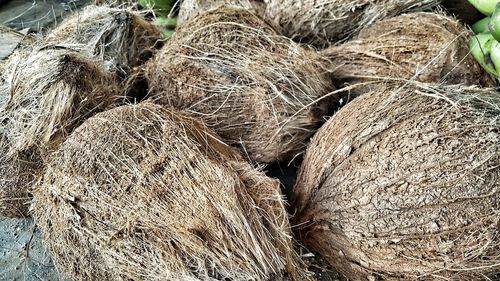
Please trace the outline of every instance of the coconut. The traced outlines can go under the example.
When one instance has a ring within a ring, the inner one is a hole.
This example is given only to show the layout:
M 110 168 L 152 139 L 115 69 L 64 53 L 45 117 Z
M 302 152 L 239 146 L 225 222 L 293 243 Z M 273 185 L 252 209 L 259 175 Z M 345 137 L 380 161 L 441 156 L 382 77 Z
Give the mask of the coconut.
M 41 182 L 36 189 L 32 206 L 35 221 L 43 230 L 46 243 L 59 269 L 75 280 L 279 280 L 285 276 L 298 280 L 309 279 L 301 269 L 301 263 L 293 250 L 288 221 L 278 182 L 268 178 L 245 162 L 237 152 L 222 142 L 199 122 L 178 111 L 147 102 L 116 108 L 99 114 L 88 120 L 71 135 L 54 155 Z
M 353 1 L 349 0 L 263 0 L 266 4 L 266 18 L 280 31 L 284 34 L 299 41 L 313 44 L 320 47 L 327 46 L 334 42 L 347 38 L 378 21 L 384 18 L 392 17 L 403 13 L 428 10 L 438 6 L 441 1 L 437 0 L 357 0 Z
M 96 113 L 112 106 L 120 98 L 117 88 L 117 83 L 112 73 L 104 71 L 100 65 L 81 54 L 64 48 L 46 48 L 34 51 L 30 53 L 16 52 L 9 58 L 4 75 L 5 84 L 0 88 L 4 106 L 0 110 L 0 141 L 1 145 L 0 164 L 0 215 L 8 215 L 17 214 L 21 216 L 26 215 L 28 193 L 32 181 L 43 166 L 43 159 L 61 143 L 82 121 Z M 8 202 L 16 202 L 12 207 Z
M 157 56 L 146 65 L 145 76 L 149 82 L 151 97 L 158 102 L 183 109 L 200 118 L 230 144 L 240 146 L 251 159 L 262 162 L 270 162 L 290 158 L 304 150 L 306 141 L 315 131 L 326 113 L 325 104 L 316 102 L 333 89 L 332 83 L 327 74 L 321 58 L 314 52 L 304 48 L 279 35 L 268 25 L 257 16 L 245 10 L 232 8 L 220 8 L 207 12 L 184 24 L 159 52 Z
M 177 22 L 177 26 L 181 25 L 189 19 L 195 17 L 201 13 L 211 9 L 214 9 L 221 6 L 227 7 L 229 6 L 246 9 L 253 12 L 258 15 L 263 17 L 265 12 L 265 3 L 261 0 L 183 0 L 180 6 L 178 18 Z
M 341 87 L 347 84 L 353 84 L 371 81 L 384 77 L 400 79 L 415 80 L 423 82 L 442 82 L 452 84 L 481 84 L 485 86 L 493 86 L 493 81 L 476 61 L 473 56 L 469 54 L 468 43 L 472 33 L 458 22 L 448 17 L 434 13 L 421 12 L 403 15 L 383 20 L 362 31 L 358 38 L 341 45 L 328 48 L 320 52 L 324 57 L 331 61 L 332 77 L 337 85 Z M 356 96 L 371 89 L 358 87 L 352 94 Z
M 413 82 L 399 88 L 388 84 L 362 96 L 349 103 L 324 125 L 313 138 L 306 154 L 295 189 L 294 200 L 297 210 L 294 222 L 300 225 L 298 232 L 305 245 L 317 252 L 335 268 L 352 280 L 481 280 L 500 271 L 500 118 L 500 97 L 495 90 L 464 86 L 442 86 Z
M 109 68 L 114 71 L 123 76 L 129 73 L 131 69 L 143 63 L 152 56 L 156 42 L 161 38 L 161 33 L 157 27 L 143 18 L 140 14 L 127 9 L 119 9 L 91 5 L 67 18 L 46 36 L 44 43 L 51 45 L 60 45 L 90 52 L 95 56 L 107 63 Z

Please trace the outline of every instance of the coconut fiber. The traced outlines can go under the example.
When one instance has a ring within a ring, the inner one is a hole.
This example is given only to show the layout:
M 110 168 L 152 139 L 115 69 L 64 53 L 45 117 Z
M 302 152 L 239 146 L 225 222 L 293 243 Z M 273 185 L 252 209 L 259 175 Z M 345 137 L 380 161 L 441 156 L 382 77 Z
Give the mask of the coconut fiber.
M 468 86 L 438 86 L 414 82 L 401 87 L 385 85 L 354 100 L 342 109 L 322 127 L 312 140 L 305 157 L 295 189 L 296 218 L 301 239 L 309 248 L 319 253 L 336 269 L 352 280 L 481 280 L 500 271 L 500 97 L 494 89 L 480 89 Z
M 99 114 L 85 122 L 63 143 L 52 159 L 42 180 L 34 194 L 33 213 L 36 222 L 43 229 L 45 241 L 59 269 L 75 280 L 280 280 L 285 276 L 297 280 L 307 280 L 292 246 L 287 215 L 283 203 L 278 182 L 267 177 L 244 162 L 237 152 L 222 142 L 199 122 L 177 111 L 148 103 L 116 108 Z
M 277 35 L 273 29 L 258 17 L 246 10 L 230 8 L 219 8 L 205 13 L 184 24 L 159 52 L 157 56 L 146 65 L 146 76 L 149 82 L 151 97 L 160 103 L 183 109 L 202 119 L 231 145 L 239 145 L 251 159 L 262 162 L 269 162 L 290 158 L 304 150 L 306 141 L 315 131 L 326 113 L 326 104 L 315 102 L 333 89 L 332 82 L 328 77 L 323 62 L 317 54 L 294 43 L 288 39 Z
M 266 13 L 266 18 L 281 32 L 285 35 L 305 43 L 311 43 L 319 47 L 324 47 L 357 33 L 361 30 L 384 18 L 395 16 L 403 13 L 427 10 L 429 10 L 437 6 L 442 1 L 436 0 L 263 0 L 267 4 Z
M 3 76 L 4 83 L 1 87 L 0 99 L 4 99 L 3 106 L 0 110 L 0 141 L 1 145 L 0 164 L 0 215 L 26 215 L 27 207 L 26 203 L 31 182 L 40 172 L 43 160 L 50 151 L 54 150 L 67 135 L 85 119 L 97 112 L 106 109 L 118 100 L 117 84 L 112 74 L 103 70 L 101 66 L 79 53 L 63 48 L 46 48 L 28 52 L 15 52 L 6 63 L 6 71 Z M 15 206 L 10 206 L 9 202 L 15 202 Z
M 123 77 L 130 73 L 131 68 L 135 67 L 141 64 L 151 57 L 155 47 L 156 42 L 159 40 L 161 35 L 159 29 L 151 23 L 147 21 L 139 14 L 126 9 L 120 9 L 90 5 L 65 19 L 64 21 L 48 34 L 44 41 L 45 44 L 52 45 L 59 45 L 76 49 L 80 49 L 91 53 L 99 59 L 105 62 L 107 67 L 112 71 Z
M 216 8 L 220 6 L 226 7 L 231 6 L 238 8 L 239 7 L 254 12 L 255 14 L 263 17 L 265 12 L 265 3 L 261 0 L 183 0 L 180 6 L 179 15 L 177 21 L 177 26 L 179 26 L 189 19 L 194 17 L 208 10 Z
M 358 38 L 341 45 L 322 50 L 321 54 L 331 61 L 332 78 L 339 87 L 370 81 L 383 77 L 413 80 L 424 82 L 442 82 L 452 84 L 460 84 L 493 86 L 493 80 L 487 75 L 469 52 L 468 41 L 472 35 L 470 31 L 457 21 L 439 14 L 422 12 L 398 16 L 393 18 L 383 20 L 362 31 Z M 351 92 L 351 96 L 357 96 L 371 89 L 360 87 Z

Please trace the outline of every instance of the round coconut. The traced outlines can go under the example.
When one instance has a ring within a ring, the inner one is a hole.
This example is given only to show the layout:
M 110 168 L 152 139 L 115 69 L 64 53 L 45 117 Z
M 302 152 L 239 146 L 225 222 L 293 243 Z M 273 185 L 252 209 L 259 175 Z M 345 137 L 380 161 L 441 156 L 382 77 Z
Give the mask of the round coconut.
M 160 103 L 183 109 L 200 118 L 230 144 L 240 146 L 251 159 L 261 162 L 271 162 L 291 158 L 305 149 L 305 143 L 320 125 L 327 110 L 326 103 L 317 102 L 333 89 L 332 82 L 328 75 L 322 59 L 314 52 L 304 48 L 277 34 L 274 30 L 257 16 L 243 9 L 219 8 L 202 14 L 191 21 L 186 22 L 146 66 L 145 75 L 149 83 L 150 96 Z
M 415 82 L 399 87 L 385 85 L 354 100 L 342 109 L 322 127 L 314 137 L 306 154 L 295 189 L 296 216 L 293 221 L 299 225 L 298 232 L 303 243 L 326 259 L 337 270 L 353 280 L 481 280 L 500 271 L 500 118 L 500 96 L 494 89 L 480 89 L 469 86 L 437 86 Z
M 183 0 L 180 6 L 179 13 L 177 21 L 177 26 L 181 25 L 188 20 L 195 17 L 201 13 L 211 9 L 215 9 L 221 6 L 227 7 L 229 6 L 246 9 L 262 17 L 264 16 L 265 10 L 265 3 L 261 0 Z
M 141 15 L 130 10 L 105 7 L 91 5 L 67 18 L 46 36 L 42 43 L 50 45 L 60 45 L 89 52 L 107 63 L 107 67 L 122 76 L 127 75 L 132 68 L 142 64 L 152 56 L 156 44 L 161 37 L 161 33 L 157 27 L 150 22 L 146 21 Z
M 468 41 L 472 35 L 470 31 L 458 22 L 448 17 L 434 13 L 421 12 L 403 15 L 383 20 L 362 31 L 357 39 L 338 46 L 331 47 L 321 51 L 321 55 L 331 62 L 331 77 L 339 87 L 376 80 L 381 77 L 398 79 L 415 80 L 422 82 L 442 82 L 452 84 L 459 84 L 493 86 L 495 81 L 486 73 L 469 52 Z M 351 95 L 357 96 L 365 92 L 370 91 L 369 87 L 359 87 L 351 91 Z
M 384 18 L 395 16 L 403 13 L 427 10 L 429 10 L 439 5 L 440 0 L 324 0 L 263 0 L 266 4 L 266 18 L 280 31 L 284 34 L 298 41 L 310 43 L 320 47 L 324 47 L 343 39 L 347 38 L 378 21 Z
M 5 83 L 1 88 L 3 93 L 4 105 L 0 112 L 0 128 L 1 148 L 0 161 L 2 165 L 0 169 L 0 215 L 10 215 L 14 212 L 25 216 L 27 207 L 20 209 L 17 205 L 26 203 L 31 181 L 43 165 L 42 160 L 51 151 L 55 150 L 58 146 L 82 121 L 96 113 L 112 106 L 120 98 L 117 88 L 117 83 L 112 73 L 104 71 L 100 65 L 76 52 L 62 48 L 36 50 L 30 53 L 16 52 L 7 60 L 6 71 L 3 76 Z M 16 202 L 17 206 L 9 207 L 9 196 Z
M 88 120 L 71 135 L 54 155 L 41 182 L 36 188 L 32 207 L 35 220 L 44 232 L 46 245 L 52 254 L 59 269 L 74 280 L 279 280 L 283 277 L 299 280 L 308 279 L 301 267 L 301 263 L 293 250 L 288 219 L 283 203 L 278 182 L 267 177 L 247 164 L 235 150 L 225 144 L 199 122 L 175 110 L 150 103 L 142 103 L 116 108 L 99 114 Z

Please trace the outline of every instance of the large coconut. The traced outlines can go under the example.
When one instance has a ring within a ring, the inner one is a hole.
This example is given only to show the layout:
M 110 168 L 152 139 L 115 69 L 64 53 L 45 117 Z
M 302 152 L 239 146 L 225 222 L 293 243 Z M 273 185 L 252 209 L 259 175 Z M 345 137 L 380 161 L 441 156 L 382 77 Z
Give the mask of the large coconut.
M 261 0 L 183 0 L 180 6 L 179 13 L 177 21 L 177 26 L 181 25 L 189 19 L 195 17 L 200 14 L 211 9 L 214 9 L 220 6 L 229 7 L 227 6 L 240 7 L 246 9 L 253 12 L 258 15 L 263 17 L 265 12 L 265 3 Z
M 328 77 L 319 56 L 310 50 L 305 49 L 285 38 L 277 35 L 273 29 L 254 14 L 245 10 L 229 8 L 219 8 L 205 13 L 185 23 L 167 43 L 154 59 L 147 64 L 146 75 L 149 82 L 151 96 L 161 103 L 184 109 L 201 118 L 225 140 L 233 145 L 240 145 L 252 159 L 262 162 L 271 162 L 292 157 L 303 150 L 305 141 L 312 135 L 319 125 L 326 111 L 322 103 L 315 102 L 333 89 L 332 82 Z
M 320 47 L 326 46 L 357 33 L 361 30 L 384 18 L 395 16 L 402 13 L 429 10 L 437 6 L 441 2 L 437 0 L 327 0 L 263 0 L 266 4 L 266 18 L 273 23 L 276 28 L 284 34 L 299 41 L 311 43 Z
M 60 45 L 76 49 L 77 48 L 90 52 L 98 58 L 106 62 L 109 69 L 117 72 L 121 75 L 125 75 L 129 73 L 131 68 L 135 67 L 141 64 L 151 57 L 155 45 L 160 38 L 161 34 L 157 27 L 144 19 L 141 15 L 130 10 L 105 7 L 91 5 L 80 11 L 75 13 L 67 18 L 59 25 L 47 35 L 43 42 L 50 45 Z
M 353 280 L 430 280 L 479 280 L 500 271 L 500 96 L 495 90 L 461 86 L 437 86 L 412 83 L 399 88 L 387 85 L 361 96 L 343 108 L 320 129 L 311 142 L 305 157 L 295 189 L 296 216 L 294 221 L 301 226 L 298 231 L 303 242 L 311 249 L 323 256 L 333 267 Z
M 439 14 L 422 12 L 403 15 L 378 22 L 371 27 L 362 31 L 358 38 L 341 45 L 322 50 L 321 54 L 331 62 L 332 78 L 339 87 L 347 85 L 377 80 L 381 77 L 397 79 L 417 80 L 423 82 L 443 82 L 451 84 L 463 84 L 493 86 L 493 81 L 469 53 L 468 42 L 472 36 L 471 32 L 455 20 Z M 370 90 L 369 87 L 359 87 L 350 93 L 356 96 Z
M 278 280 L 285 276 L 298 280 L 307 279 L 293 250 L 288 221 L 278 183 L 259 172 L 243 161 L 237 152 L 222 142 L 199 122 L 177 111 L 148 103 L 142 103 L 114 109 L 97 115 L 80 126 L 62 145 L 49 164 L 45 176 L 36 190 L 32 207 L 34 218 L 45 234 L 45 241 L 59 269 L 75 280 Z
M 0 100 L 4 98 L 3 106 L 0 110 L 0 164 L 0 215 L 26 215 L 28 193 L 31 183 L 40 172 L 45 156 L 53 150 L 57 148 L 61 141 L 84 120 L 92 115 L 113 105 L 119 98 L 116 82 L 112 73 L 104 71 L 101 66 L 82 54 L 63 48 L 47 48 L 28 53 L 22 52 L 16 52 L 9 58 L 3 78 L 6 82 L 1 86 Z M 16 203 L 12 206 L 9 202 Z

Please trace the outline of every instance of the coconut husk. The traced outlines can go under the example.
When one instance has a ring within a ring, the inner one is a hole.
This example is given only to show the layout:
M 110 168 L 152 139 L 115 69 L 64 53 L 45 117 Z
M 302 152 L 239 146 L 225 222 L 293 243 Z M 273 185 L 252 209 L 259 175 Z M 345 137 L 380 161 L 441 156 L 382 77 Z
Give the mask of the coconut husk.
M 32 181 L 43 166 L 43 159 L 52 151 L 79 125 L 87 118 L 98 112 L 111 107 L 120 98 L 117 83 L 112 73 L 104 71 L 102 67 L 91 59 L 71 50 L 60 48 L 45 48 L 28 53 L 22 52 L 17 52 L 9 58 L 3 78 L 6 83 L 1 87 L 4 107 L 0 109 L 0 135 L 2 151 L 0 158 L 2 165 L 0 169 L 0 215 L 10 215 L 16 213 L 20 216 L 26 216 L 27 205 L 21 209 L 18 205 L 24 205 L 29 195 L 29 191 Z M 7 203 L 15 200 L 15 207 Z
M 415 80 L 423 82 L 438 82 L 442 83 L 493 86 L 494 82 L 486 73 L 469 52 L 468 41 L 472 35 L 470 31 L 458 22 L 448 17 L 434 13 L 421 12 L 403 15 L 381 21 L 361 32 L 358 38 L 341 45 L 322 50 L 321 54 L 331 62 L 332 78 L 339 87 L 376 80 L 382 77 L 400 79 Z M 350 93 L 354 97 L 371 90 L 367 87 L 359 87 Z
M 300 225 L 298 232 L 301 239 L 310 249 L 319 253 L 337 270 L 353 280 L 480 280 L 499 272 L 500 268 L 500 121 L 500 97 L 495 90 L 464 86 L 441 86 L 414 82 L 403 86 L 385 85 L 356 99 L 344 107 L 321 128 L 312 140 L 299 173 L 294 200 L 297 210 L 294 222 Z
M 45 242 L 59 269 L 74 280 L 280 280 L 285 276 L 298 280 L 308 279 L 301 268 L 302 264 L 293 250 L 288 221 L 278 182 L 267 177 L 244 162 L 239 154 L 221 141 L 198 121 L 178 111 L 149 103 L 116 108 L 97 115 L 84 123 L 61 146 L 50 162 L 44 177 L 36 189 L 32 207 L 34 219 L 44 232 Z
M 185 22 L 191 18 L 193 18 L 203 12 L 223 6 L 224 7 L 229 7 L 242 8 L 252 12 L 259 16 L 263 17 L 265 12 L 265 3 L 261 0 L 183 0 L 180 6 L 179 13 L 177 21 L 177 26 L 181 26 Z
M 230 144 L 240 146 L 251 159 L 261 162 L 271 162 L 292 157 L 305 149 L 305 143 L 318 127 L 327 111 L 325 103 L 316 102 L 333 89 L 332 82 L 328 77 L 320 57 L 314 52 L 304 48 L 277 34 L 272 28 L 254 14 L 242 9 L 220 8 L 205 13 L 184 24 L 168 42 L 155 58 L 146 65 L 145 75 L 149 83 L 150 97 L 160 103 L 183 109 L 200 118 Z
M 9 141 L 4 139 L 0 141 L 0 151 L 1 155 L 0 168 L 0 217 L 24 217 L 28 215 L 29 203 L 31 196 L 28 190 L 31 186 L 32 182 L 39 176 L 43 168 L 43 162 L 40 151 L 33 151 L 27 150 L 18 152 L 13 155 L 8 155 Z
M 45 44 L 52 45 L 60 45 L 88 52 L 100 59 L 106 62 L 108 68 L 113 71 L 123 76 L 127 75 L 131 69 L 142 64 L 151 57 L 157 42 L 161 36 L 159 29 L 153 24 L 147 21 L 139 14 L 128 9 L 121 9 L 90 5 L 65 19 L 64 21 L 48 34 L 44 41 Z
M 321 0 L 263 0 L 266 4 L 266 18 L 283 34 L 301 42 L 314 44 L 319 47 L 324 47 L 343 39 L 348 38 L 356 34 L 362 29 L 367 27 L 382 19 L 410 12 L 429 10 L 439 5 L 441 1 L 437 0 Z

